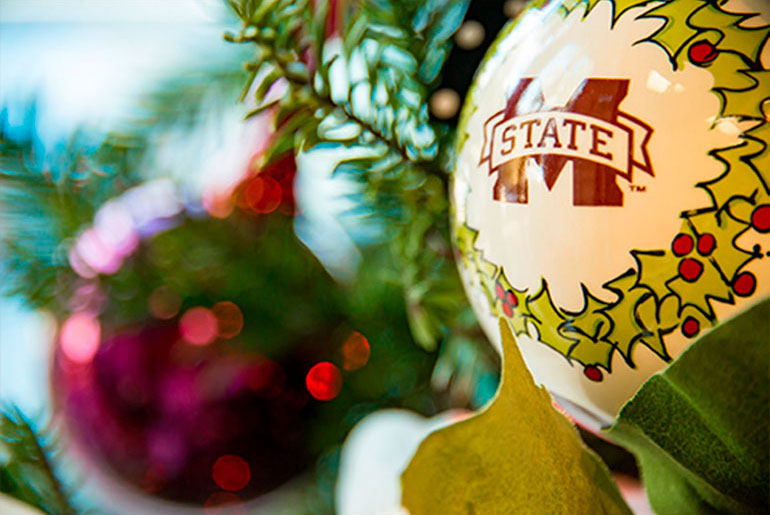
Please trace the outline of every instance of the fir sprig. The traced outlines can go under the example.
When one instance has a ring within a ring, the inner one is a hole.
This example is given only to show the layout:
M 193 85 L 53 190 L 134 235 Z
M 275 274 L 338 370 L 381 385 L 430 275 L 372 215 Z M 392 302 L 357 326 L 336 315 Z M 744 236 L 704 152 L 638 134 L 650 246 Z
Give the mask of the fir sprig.
M 57 473 L 55 464 L 57 441 L 49 431 L 39 428 L 36 423 L 26 416 L 15 406 L 10 406 L 0 410 L 0 491 L 36 507 L 49 514 L 62 515 L 73 515 L 80 512 L 74 507 L 68 488 Z
M 394 230 L 389 232 L 393 258 L 389 276 L 403 286 L 409 320 L 417 343 L 431 350 L 450 332 L 474 330 L 459 322 L 467 306 L 452 260 L 447 223 L 447 172 L 442 168 L 451 140 L 451 127 L 430 118 L 427 107 L 429 97 L 438 82 L 440 71 L 451 44 L 449 39 L 462 22 L 468 1 L 366 0 L 344 10 L 345 18 L 339 31 L 327 23 L 328 3 L 284 0 L 243 0 L 230 3 L 243 22 L 239 34 L 225 36 L 230 41 L 254 44 L 256 57 L 245 65 L 253 78 L 249 86 L 257 106 L 254 113 L 275 109 L 276 136 L 266 156 L 268 160 L 290 149 L 306 152 L 319 145 L 338 149 L 341 163 L 334 173 L 347 175 L 364 185 L 363 201 Z
M 5 256 L 7 267 L 3 290 L 7 294 L 21 294 L 34 307 L 48 306 L 55 309 L 62 271 L 67 267 L 66 246 L 82 225 L 92 219 L 96 208 L 116 191 L 126 187 L 136 180 L 128 174 L 133 146 L 129 141 L 115 140 L 95 148 L 79 134 L 74 134 L 63 146 L 62 152 L 46 153 L 35 131 L 35 109 L 32 105 L 29 122 L 12 130 L 5 116 L 0 121 L 0 219 L 3 224 L 3 233 L 0 239 L 0 248 Z M 112 164 L 110 168 L 101 165 L 104 161 Z

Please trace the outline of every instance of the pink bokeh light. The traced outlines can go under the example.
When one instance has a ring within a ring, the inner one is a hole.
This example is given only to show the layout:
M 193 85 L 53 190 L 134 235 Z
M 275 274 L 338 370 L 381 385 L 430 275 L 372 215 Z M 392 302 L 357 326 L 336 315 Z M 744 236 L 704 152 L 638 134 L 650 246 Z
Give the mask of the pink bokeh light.
M 67 358 L 71 361 L 78 364 L 85 364 L 90 363 L 98 350 L 100 342 L 101 334 L 100 324 L 93 314 L 86 312 L 79 312 L 72 315 L 63 323 L 60 334 L 60 344 L 62 351 Z
M 76 244 L 76 251 L 81 259 L 93 270 L 105 274 L 113 274 L 119 269 L 122 263 L 122 257 L 117 251 L 106 244 L 95 229 L 91 228 L 85 231 L 79 238 Z

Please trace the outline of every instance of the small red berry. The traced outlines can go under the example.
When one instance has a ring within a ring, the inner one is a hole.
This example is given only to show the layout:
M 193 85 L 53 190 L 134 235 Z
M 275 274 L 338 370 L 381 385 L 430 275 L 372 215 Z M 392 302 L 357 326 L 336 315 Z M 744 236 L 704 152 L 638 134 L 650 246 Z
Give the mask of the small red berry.
M 765 205 L 761 205 L 754 209 L 751 216 L 751 224 L 754 229 L 761 233 L 765 233 L 770 232 L 770 203 Z
M 714 45 L 706 40 L 701 40 L 691 45 L 688 51 L 688 56 L 691 62 L 699 66 L 703 66 L 713 61 L 717 57 L 718 53 Z
M 699 278 L 703 271 L 703 265 L 698 260 L 691 258 L 684 258 L 679 265 L 679 274 L 686 282 L 693 282 Z
M 502 285 L 498 282 L 495 286 L 495 293 L 497 298 L 502 300 L 504 298 L 505 292 L 505 291 Z
M 716 247 L 716 242 L 715 237 L 711 234 L 707 233 L 699 236 L 697 242 L 697 250 L 701 255 L 706 256 L 710 255 Z
M 502 308 L 505 315 L 510 318 L 513 316 L 513 310 L 511 306 L 507 303 L 503 303 L 503 304 Z
M 742 272 L 735 277 L 733 281 L 733 289 L 737 296 L 747 297 L 754 293 L 756 286 L 756 277 L 750 272 Z
M 509 304 L 514 308 L 518 306 L 518 300 L 514 294 L 510 291 L 508 291 L 505 296 L 505 302 Z
M 682 325 L 682 332 L 686 337 L 691 338 L 695 336 L 699 333 L 700 329 L 700 324 L 695 318 L 691 317 L 687 317 Z
M 602 381 L 603 377 L 602 371 L 597 367 L 593 365 L 587 365 L 584 369 L 584 375 L 589 379 L 596 382 Z
M 691 236 L 687 234 L 679 233 L 674 239 L 672 243 L 672 250 L 674 254 L 678 256 L 682 256 L 688 254 L 693 248 L 693 240 Z

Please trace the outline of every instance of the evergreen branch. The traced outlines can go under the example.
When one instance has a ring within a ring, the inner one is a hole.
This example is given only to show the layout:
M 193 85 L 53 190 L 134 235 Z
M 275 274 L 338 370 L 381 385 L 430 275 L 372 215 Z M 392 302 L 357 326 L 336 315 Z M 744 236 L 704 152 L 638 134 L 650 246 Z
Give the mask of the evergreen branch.
M 394 252 L 393 266 L 403 288 L 409 319 L 416 341 L 431 350 L 444 335 L 455 330 L 458 314 L 466 305 L 451 255 L 446 217 L 448 176 L 442 166 L 452 140 L 450 127 L 429 118 L 426 102 L 438 79 L 441 66 L 449 51 L 449 39 L 462 22 L 468 1 L 365 0 L 359 3 L 339 36 L 326 33 L 326 5 L 284 0 L 242 1 L 233 7 L 243 22 L 239 35 L 225 35 L 227 41 L 254 44 L 257 56 L 246 65 L 256 78 L 251 86 L 259 113 L 275 103 L 279 118 L 272 147 L 285 151 L 290 148 L 308 150 L 319 144 L 338 147 L 342 162 L 334 173 L 346 173 L 363 185 L 363 201 L 370 204 L 375 212 L 397 228 L 390 235 Z M 279 87 L 287 88 L 278 100 L 270 94 Z M 360 148 L 370 148 L 373 153 L 361 158 Z M 268 150 L 268 160 L 283 153 Z
M 56 473 L 52 461 L 54 453 L 52 436 L 44 433 L 37 429 L 35 424 L 14 405 L 0 410 L 0 454 L 3 460 L 0 466 L 0 491 L 36 507 L 49 514 L 64 515 L 73 515 L 79 512 L 74 507 L 67 489 Z
M 326 121 L 335 126 L 351 124 L 360 130 L 350 132 L 356 143 L 367 145 L 372 138 L 400 155 L 402 161 L 420 165 L 422 173 L 438 176 L 446 182 L 446 174 L 436 163 L 437 150 L 434 124 L 428 118 L 426 106 L 428 94 L 446 55 L 447 40 L 462 20 L 468 2 L 455 2 L 448 8 L 442 2 L 395 2 L 387 8 L 387 2 L 363 2 L 352 24 L 346 27 L 341 41 L 326 38 L 324 31 L 324 5 L 315 9 L 306 2 L 271 1 L 253 2 L 243 0 L 235 10 L 242 17 L 243 25 L 239 36 L 225 35 L 228 41 L 255 44 L 258 56 L 246 66 L 257 74 L 255 95 L 258 106 L 264 103 L 266 93 L 282 78 L 292 92 L 283 98 L 284 104 L 302 103 L 322 120 L 313 122 L 317 130 Z M 305 33 L 314 34 L 315 46 L 309 44 L 297 20 L 305 20 Z M 290 31 L 291 37 L 275 37 L 283 31 Z M 419 62 L 430 63 L 430 69 L 418 66 Z M 328 119 L 333 115 L 338 118 L 336 125 Z M 316 68 L 311 81 L 310 67 Z
M 305 90 L 311 88 L 311 82 L 308 74 L 290 70 L 291 66 L 298 64 L 296 60 L 288 59 L 281 53 L 281 49 L 275 47 L 275 38 L 267 38 L 256 32 L 253 36 L 226 37 L 228 41 L 236 43 L 254 43 L 263 53 L 272 66 L 278 71 L 279 77 L 284 79 L 292 87 Z M 315 92 L 315 95 L 307 95 L 305 100 L 312 111 L 319 109 L 329 112 L 341 108 L 348 120 L 355 123 L 374 136 L 377 140 L 398 152 L 404 161 L 411 161 L 404 147 L 394 140 L 388 137 L 372 124 L 358 116 L 345 104 L 339 105 L 334 102 L 328 93 Z M 263 93 L 262 104 L 247 114 L 247 117 L 253 116 L 280 102 L 280 99 L 265 102 Z M 430 173 L 436 173 L 437 171 L 426 167 L 426 171 Z M 438 172 L 439 177 L 445 178 L 444 172 Z M 276 81 L 269 81 L 271 87 Z M 265 94 L 269 87 L 265 87 Z M 432 159 L 425 163 L 432 163 Z M 273 60 L 269 61 L 272 56 Z
M 153 154 L 166 133 L 198 125 L 204 110 L 210 108 L 212 97 L 232 100 L 243 74 L 228 70 L 211 70 L 199 78 L 189 74 L 160 85 L 143 99 L 141 116 L 132 124 L 104 135 L 79 129 L 57 145 L 46 148 L 37 133 L 36 103 L 29 104 L 23 124 L 12 127 L 7 109 L 0 110 L 0 249 L 3 261 L 4 281 L 0 282 L 0 294 L 21 296 L 33 307 L 44 307 L 58 313 L 65 311 L 77 278 L 70 268 L 68 257 L 69 246 L 82 228 L 92 223 L 98 208 L 108 200 L 153 176 Z

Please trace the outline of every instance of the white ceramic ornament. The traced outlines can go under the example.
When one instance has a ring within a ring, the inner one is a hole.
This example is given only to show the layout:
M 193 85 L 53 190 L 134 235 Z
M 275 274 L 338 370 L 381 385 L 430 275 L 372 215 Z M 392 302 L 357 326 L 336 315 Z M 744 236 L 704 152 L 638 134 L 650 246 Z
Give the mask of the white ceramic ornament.
M 648 377 L 663 368 L 710 327 L 770 294 L 770 60 L 768 15 L 751 10 L 767 3 L 735 0 L 723 5 L 704 0 L 563 0 L 537 3 L 510 25 L 491 48 L 469 94 L 460 120 L 453 186 L 453 226 L 461 275 L 472 303 L 489 338 L 499 346 L 497 317 L 508 319 L 534 380 L 545 385 L 566 410 L 588 426 L 605 426 Z

